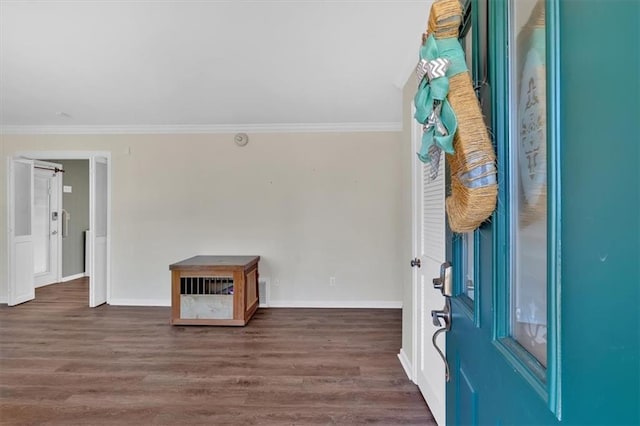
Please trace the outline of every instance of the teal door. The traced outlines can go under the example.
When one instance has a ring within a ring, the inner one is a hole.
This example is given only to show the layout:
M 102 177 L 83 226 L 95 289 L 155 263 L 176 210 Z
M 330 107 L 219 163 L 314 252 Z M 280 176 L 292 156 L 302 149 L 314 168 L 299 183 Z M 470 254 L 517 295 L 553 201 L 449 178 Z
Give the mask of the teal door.
M 497 151 L 500 191 L 497 209 L 491 220 L 474 233 L 451 236 L 450 257 L 454 266 L 455 295 L 452 299 L 452 327 L 447 336 L 447 358 L 452 376 L 447 385 L 447 424 L 535 425 L 640 424 L 640 224 L 640 0 L 469 0 L 462 39 Z

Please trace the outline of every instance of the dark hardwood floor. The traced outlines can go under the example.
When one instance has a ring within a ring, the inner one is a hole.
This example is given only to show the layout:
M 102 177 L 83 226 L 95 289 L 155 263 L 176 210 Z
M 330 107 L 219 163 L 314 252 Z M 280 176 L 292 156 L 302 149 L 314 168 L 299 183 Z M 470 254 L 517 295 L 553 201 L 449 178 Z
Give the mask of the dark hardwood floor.
M 87 280 L 83 279 L 36 289 L 36 300 L 16 307 L 0 306 L 0 421 L 1 425 L 32 424 L 133 425 L 137 424 L 278 425 L 334 424 L 434 425 L 434 420 L 416 386 L 407 379 L 396 356 L 401 344 L 401 310 L 333 309 L 260 309 L 245 328 L 169 326 L 170 308 L 102 306 L 94 309 L 88 308 Z

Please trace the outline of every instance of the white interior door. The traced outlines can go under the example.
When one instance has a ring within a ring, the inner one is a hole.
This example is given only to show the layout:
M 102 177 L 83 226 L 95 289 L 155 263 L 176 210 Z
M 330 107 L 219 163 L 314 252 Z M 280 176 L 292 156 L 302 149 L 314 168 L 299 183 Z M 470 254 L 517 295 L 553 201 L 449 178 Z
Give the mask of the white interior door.
M 61 230 L 60 203 L 61 199 L 62 175 L 55 170 L 62 168 L 60 164 L 36 161 L 34 167 L 34 214 L 33 235 L 34 257 L 34 284 L 35 288 L 60 281 L 60 272 Z
M 420 268 L 414 268 L 413 282 L 414 306 L 415 351 L 415 359 L 416 381 L 437 423 L 441 426 L 445 426 L 445 395 L 446 387 L 444 363 L 432 344 L 432 337 L 437 329 L 432 322 L 431 311 L 443 308 L 445 301 L 440 292 L 433 287 L 432 280 L 440 275 L 440 267 L 446 258 L 445 197 L 445 162 L 443 153 L 437 177 L 431 181 L 429 174 L 431 166 L 423 164 L 414 154 L 413 167 L 413 225 L 414 257 L 420 259 Z M 413 153 L 418 152 L 422 136 L 422 126 L 414 121 L 412 128 L 412 143 Z M 445 348 L 445 334 L 441 333 L 436 341 L 444 354 Z
M 90 307 L 95 307 L 107 302 L 108 268 L 108 240 L 109 236 L 108 221 L 109 184 L 108 175 L 108 162 L 106 158 L 98 157 L 92 157 L 90 161 L 90 236 L 91 254 L 90 269 Z
M 34 279 L 33 237 L 34 173 L 34 164 L 32 160 L 14 159 L 8 159 L 9 176 L 8 183 L 9 198 L 10 202 L 8 212 L 8 242 L 9 260 L 8 305 L 13 306 L 35 298 Z

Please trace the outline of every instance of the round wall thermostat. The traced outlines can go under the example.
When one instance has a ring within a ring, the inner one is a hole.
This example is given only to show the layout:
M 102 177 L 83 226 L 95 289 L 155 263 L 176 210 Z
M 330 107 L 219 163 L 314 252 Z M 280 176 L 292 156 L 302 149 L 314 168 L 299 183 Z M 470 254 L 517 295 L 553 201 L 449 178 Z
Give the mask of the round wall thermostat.
M 245 133 L 237 133 L 234 138 L 234 142 L 239 146 L 242 147 L 248 144 L 248 135 Z

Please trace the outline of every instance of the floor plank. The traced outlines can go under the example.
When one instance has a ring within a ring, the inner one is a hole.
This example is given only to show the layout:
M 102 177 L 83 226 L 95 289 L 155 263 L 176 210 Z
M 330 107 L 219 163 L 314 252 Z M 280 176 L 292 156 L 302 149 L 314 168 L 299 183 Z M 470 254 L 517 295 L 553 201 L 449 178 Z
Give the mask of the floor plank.
M 170 308 L 104 306 L 88 309 L 88 280 L 81 279 L 36 289 L 36 300 L 16 307 L 0 306 L 0 423 L 4 425 L 50 424 L 117 425 L 131 424 L 286 425 L 365 424 L 402 425 L 435 425 L 434 420 L 416 386 L 407 379 L 396 356 L 401 343 L 401 312 L 397 310 L 341 309 L 260 309 L 245 328 L 169 326 Z

